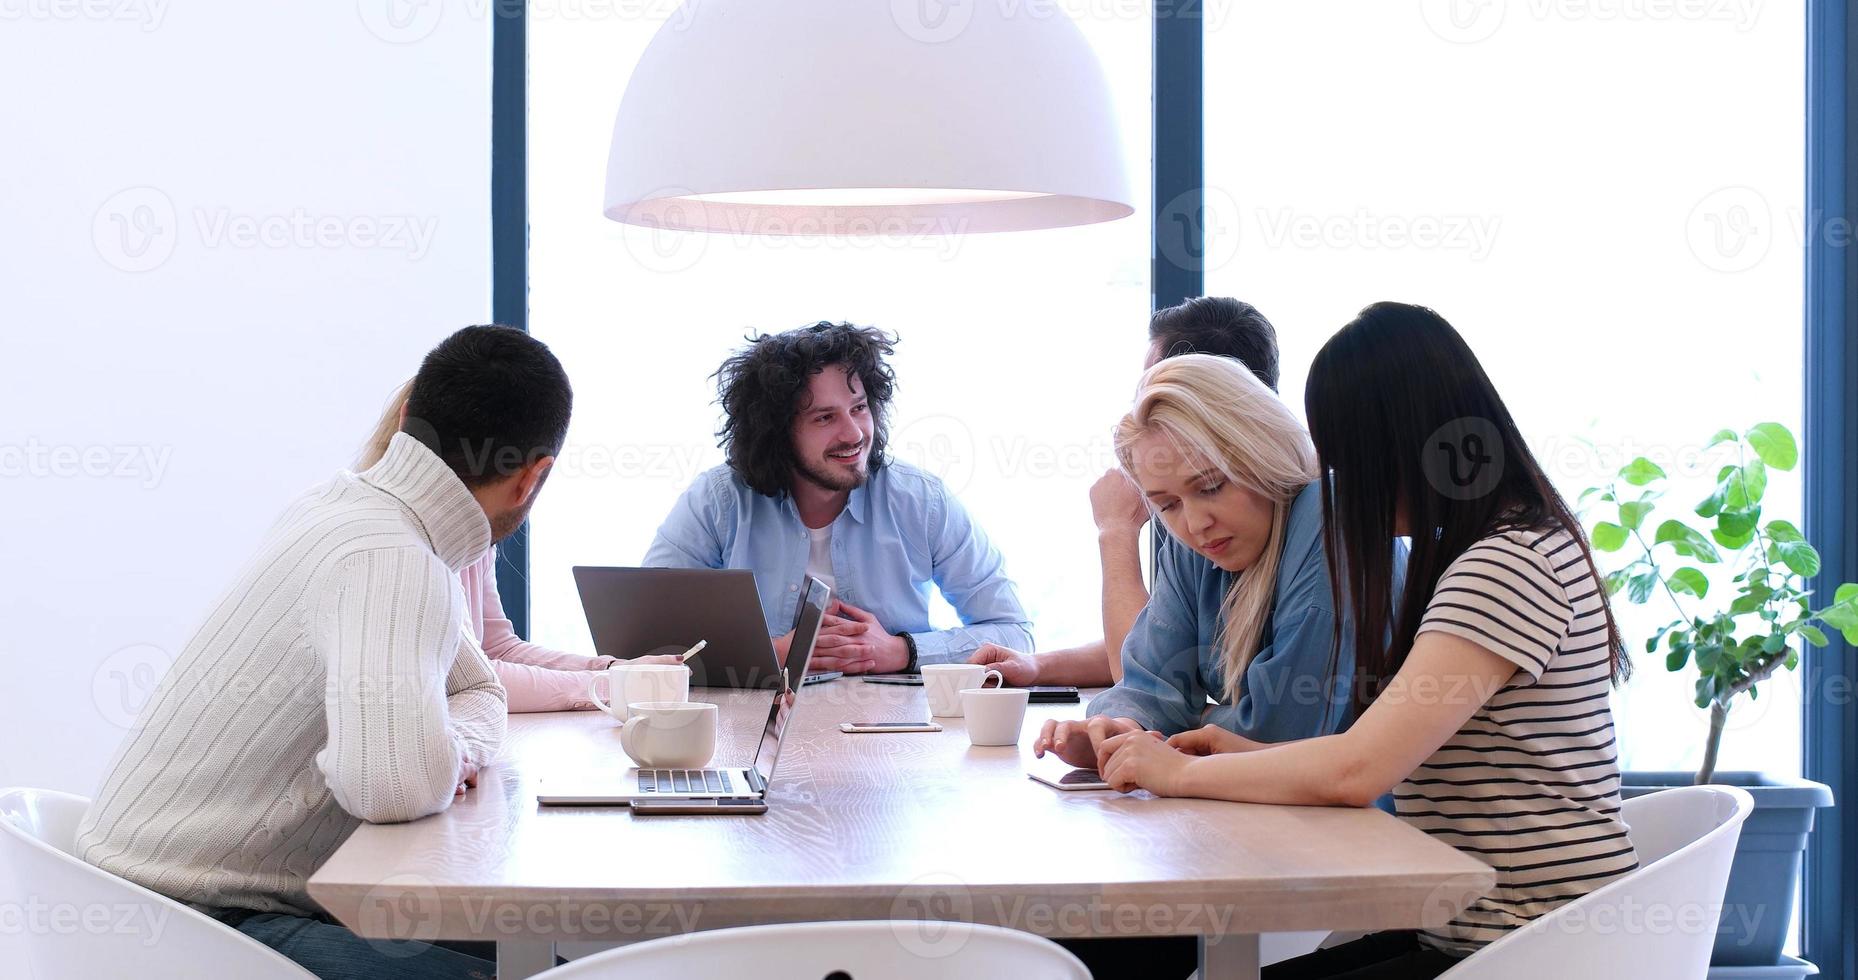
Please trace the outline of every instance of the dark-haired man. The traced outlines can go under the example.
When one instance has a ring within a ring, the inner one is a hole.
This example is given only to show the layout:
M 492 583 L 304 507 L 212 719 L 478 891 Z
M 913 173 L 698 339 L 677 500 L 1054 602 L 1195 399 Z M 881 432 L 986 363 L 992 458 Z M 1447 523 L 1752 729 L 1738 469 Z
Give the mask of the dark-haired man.
M 725 419 L 721 434 L 727 462 L 701 475 L 670 511 L 644 561 L 649 566 L 753 569 L 768 629 L 783 654 L 804 578 L 810 574 L 832 585 L 836 600 L 817 641 L 812 669 L 853 673 L 910 671 L 922 664 L 961 662 L 987 642 L 1031 649 L 1030 624 L 997 550 L 939 478 L 886 455 L 886 435 L 894 377 L 886 361 L 895 341 L 872 328 L 822 322 L 805 328 L 753 338 L 716 372 Z M 937 630 L 928 619 L 932 585 L 952 604 L 963 626 Z
M 568 378 L 547 346 L 518 330 L 478 325 L 458 331 L 428 353 L 413 383 L 403 424 L 379 462 L 361 473 L 342 472 L 291 504 L 166 675 L 126 741 L 78 831 L 75 854 L 90 864 L 212 913 L 320 976 L 488 978 L 495 965 L 462 952 L 421 944 L 366 941 L 332 922 L 306 891 L 306 880 L 361 822 L 405 822 L 443 810 L 497 754 L 505 733 L 506 696 L 468 626 L 457 574 L 523 522 L 565 437 L 573 400 Z
M 1098 534 L 1102 578 L 1103 639 L 1034 656 L 1003 644 L 991 644 L 977 651 L 970 660 L 1001 670 L 1008 684 L 1102 686 L 1122 680 L 1122 644 L 1150 598 L 1141 571 L 1140 536 L 1150 514 L 1140 491 L 1120 469 L 1110 468 L 1093 485 L 1088 493 Z M 1275 327 L 1252 305 L 1230 297 L 1198 297 L 1151 314 L 1146 370 L 1166 358 L 1190 352 L 1235 358 L 1275 393 L 1279 378 L 1279 354 Z M 1169 534 L 1156 530 L 1156 568 L 1171 566 L 1178 544 Z

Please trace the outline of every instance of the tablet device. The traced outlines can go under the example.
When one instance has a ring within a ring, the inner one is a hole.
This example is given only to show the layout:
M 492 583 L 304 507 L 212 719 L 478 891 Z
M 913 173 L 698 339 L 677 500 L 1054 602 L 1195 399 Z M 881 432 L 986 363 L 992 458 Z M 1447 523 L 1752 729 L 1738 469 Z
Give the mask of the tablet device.
M 1033 770 L 1028 772 L 1029 778 L 1062 791 L 1109 790 L 1110 786 L 1095 769 L 1069 769 L 1068 771 L 1050 770 Z

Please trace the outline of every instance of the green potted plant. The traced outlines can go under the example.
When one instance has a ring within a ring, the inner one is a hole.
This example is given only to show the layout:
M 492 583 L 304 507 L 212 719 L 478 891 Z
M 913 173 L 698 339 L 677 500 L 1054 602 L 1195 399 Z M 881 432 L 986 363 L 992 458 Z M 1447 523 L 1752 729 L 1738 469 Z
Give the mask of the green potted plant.
M 1698 772 L 1628 772 L 1622 775 L 1622 795 L 1629 798 L 1676 785 L 1715 782 L 1742 786 L 1755 796 L 1756 810 L 1744 826 L 1732 870 L 1713 958 L 1712 976 L 1806 975 L 1747 971 L 1749 967 L 1780 966 L 1807 835 L 1817 808 L 1833 804 L 1825 784 L 1752 772 L 1718 772 L 1717 762 L 1725 724 L 1739 697 L 1759 698 L 1761 684 L 1780 670 L 1795 670 L 1804 648 L 1827 646 L 1826 629 L 1840 630 L 1847 642 L 1858 645 L 1858 584 L 1841 584 L 1828 602 L 1812 594 L 1805 582 L 1820 572 L 1820 556 L 1793 522 L 1765 518 L 1761 507 L 1771 473 L 1792 471 L 1798 462 L 1797 443 L 1788 428 L 1770 421 L 1741 432 L 1721 429 L 1707 445 L 1727 459 L 1716 473 L 1712 493 L 1679 516 L 1657 519 L 1668 481 L 1665 471 L 1643 456 L 1632 460 L 1607 484 L 1585 490 L 1580 499 L 1594 519 L 1588 531 L 1594 549 L 1626 560 L 1605 575 L 1607 592 L 1636 604 L 1669 604 L 1676 617 L 1643 642 L 1646 655 L 1662 652 L 1668 671 L 1695 671 L 1694 699 L 1710 718 Z

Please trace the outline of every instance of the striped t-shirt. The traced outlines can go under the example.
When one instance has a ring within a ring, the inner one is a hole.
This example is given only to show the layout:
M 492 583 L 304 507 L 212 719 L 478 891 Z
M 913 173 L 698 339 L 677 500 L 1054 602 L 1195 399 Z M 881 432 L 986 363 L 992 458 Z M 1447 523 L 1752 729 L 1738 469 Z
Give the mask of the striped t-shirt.
M 1423 943 L 1453 952 L 1470 952 L 1545 913 L 1636 869 L 1636 855 L 1620 816 L 1619 772 L 1609 699 L 1611 672 L 1603 597 L 1577 541 L 1564 528 L 1503 531 L 1478 541 L 1445 570 L 1417 632 L 1437 631 L 1465 638 L 1516 664 L 1519 670 L 1462 728 L 1394 790 L 1399 817 L 1492 866 L 1498 874 L 1495 888 L 1456 916 L 1447 926 L 1422 933 Z

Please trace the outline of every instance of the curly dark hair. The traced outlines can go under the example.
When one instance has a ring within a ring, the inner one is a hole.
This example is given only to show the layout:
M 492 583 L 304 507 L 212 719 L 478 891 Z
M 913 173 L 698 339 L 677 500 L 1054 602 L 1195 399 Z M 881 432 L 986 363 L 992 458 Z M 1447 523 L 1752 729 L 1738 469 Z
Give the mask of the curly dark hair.
M 890 403 L 895 389 L 895 375 L 884 359 L 894 353 L 895 338 L 875 328 L 822 321 L 813 325 L 773 334 L 750 335 L 747 344 L 728 357 L 715 374 L 725 421 L 717 433 L 729 467 L 755 492 L 778 498 L 789 492 L 797 463 L 793 448 L 792 423 L 812 377 L 827 366 L 840 365 L 860 378 L 875 423 L 869 462 L 872 471 L 885 466 Z

